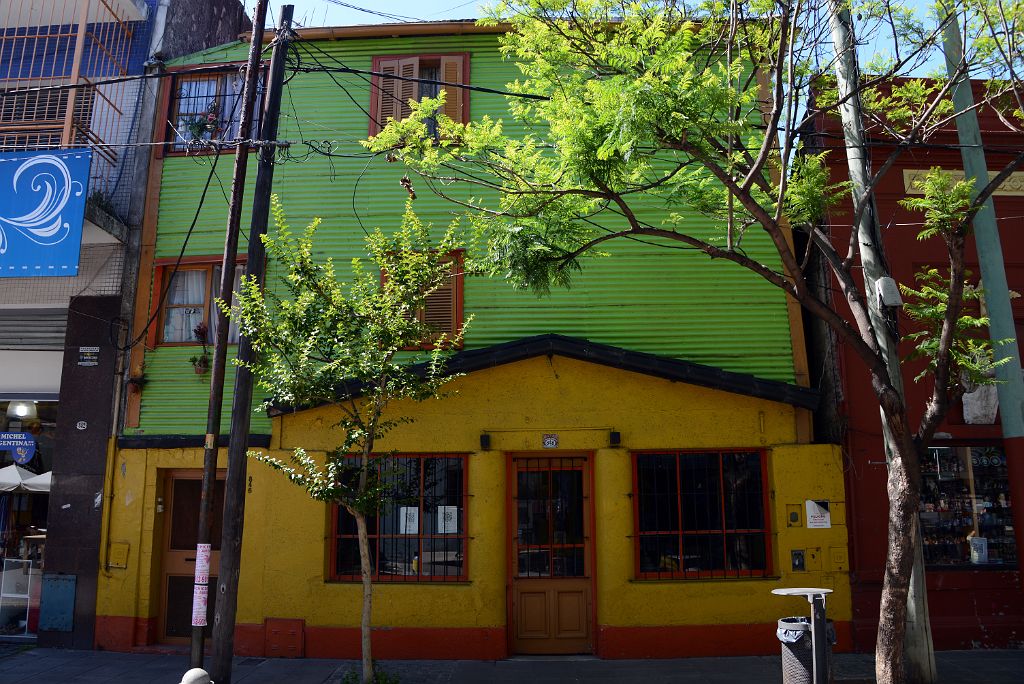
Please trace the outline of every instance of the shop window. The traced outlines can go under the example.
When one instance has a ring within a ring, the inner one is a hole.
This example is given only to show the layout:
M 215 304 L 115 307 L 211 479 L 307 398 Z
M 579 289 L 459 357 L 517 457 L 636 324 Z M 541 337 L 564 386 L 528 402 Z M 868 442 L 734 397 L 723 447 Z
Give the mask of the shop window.
M 922 487 L 920 517 L 924 557 L 927 565 L 945 567 L 1003 567 L 1016 564 L 1017 558 L 1013 529 L 1012 510 L 1007 471 L 1007 457 L 1000 446 L 946 446 L 930 448 L 922 464 Z
M 409 101 L 436 97 L 441 90 L 447 92 L 444 113 L 455 122 L 468 122 L 468 91 L 458 87 L 442 85 L 436 82 L 468 84 L 468 54 L 463 54 L 396 56 L 375 57 L 373 61 L 373 71 L 380 75 L 372 77 L 372 92 L 370 118 L 370 135 L 375 135 L 386 125 L 389 118 L 400 120 L 408 117 L 411 112 Z M 436 121 L 429 120 L 427 124 L 433 135 L 437 134 Z M 388 74 L 402 78 L 387 78 Z M 436 83 L 423 82 L 418 79 Z
M 412 582 L 423 581 L 458 581 L 466 579 L 466 487 L 465 478 L 466 458 L 462 455 L 402 455 L 379 460 L 376 466 L 390 494 L 388 503 L 379 514 L 367 520 L 374 581 Z M 339 580 L 359 580 L 361 576 L 356 521 L 342 506 L 334 505 L 332 514 L 334 539 L 332 578 Z
M 162 308 L 159 319 L 159 344 L 202 344 L 195 332 L 200 323 L 205 323 L 207 332 L 207 344 L 212 346 L 216 337 L 217 321 L 217 309 L 215 301 L 219 295 L 221 267 L 219 257 L 216 262 L 192 260 L 181 264 L 175 270 L 175 260 L 157 264 L 154 285 L 154 298 L 158 304 L 162 295 Z M 239 335 L 237 324 L 231 320 L 228 332 L 228 342 L 235 345 L 238 341 Z M 236 293 L 241 287 L 241 278 L 244 273 L 244 263 L 235 266 L 234 289 Z M 237 304 L 237 299 L 233 298 L 232 304 Z
M 764 453 L 756 451 L 728 451 L 724 452 L 675 452 L 639 453 L 634 455 L 635 556 L 637 576 L 642 579 L 680 578 L 689 579 L 767 576 L 770 569 L 765 463 Z
M 196 142 L 214 140 L 232 140 L 238 137 L 240 125 L 244 75 L 239 69 L 234 68 L 223 72 L 203 74 L 185 74 L 173 77 L 172 89 L 167 116 L 167 150 L 173 152 L 184 152 L 190 148 L 204 150 L 196 147 Z M 261 79 L 253 116 L 252 133 L 258 132 L 263 89 Z

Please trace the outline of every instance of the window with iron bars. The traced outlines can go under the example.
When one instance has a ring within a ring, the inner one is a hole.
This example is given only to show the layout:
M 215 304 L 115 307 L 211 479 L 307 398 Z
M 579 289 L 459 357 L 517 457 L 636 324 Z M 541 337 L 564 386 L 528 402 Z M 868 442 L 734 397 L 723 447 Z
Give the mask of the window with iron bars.
M 167 113 L 166 152 L 179 152 L 210 151 L 204 143 L 211 140 L 233 140 L 239 136 L 244 76 L 237 68 L 218 73 L 182 74 L 173 78 L 170 100 Z M 263 79 L 261 75 L 253 117 L 252 136 L 256 136 L 259 130 L 263 93 Z
M 464 581 L 466 577 L 466 456 L 457 454 L 433 454 L 415 455 L 404 454 L 377 459 L 373 464 L 389 494 L 387 503 L 378 514 L 367 519 L 373 580 L 379 582 Z M 361 574 L 356 519 L 342 506 L 334 504 L 332 508 L 333 542 L 332 580 L 360 580 Z
M 765 453 L 753 450 L 724 451 L 665 451 L 633 454 L 636 576 L 641 579 L 686 579 L 762 577 L 770 574 L 770 544 Z

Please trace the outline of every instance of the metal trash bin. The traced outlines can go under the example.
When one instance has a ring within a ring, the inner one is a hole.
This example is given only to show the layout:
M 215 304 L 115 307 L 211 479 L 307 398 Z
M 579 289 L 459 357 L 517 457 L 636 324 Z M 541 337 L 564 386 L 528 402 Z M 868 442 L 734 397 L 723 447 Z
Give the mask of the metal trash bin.
M 781 644 L 781 651 L 783 684 L 813 684 L 813 653 L 811 617 L 799 616 L 778 619 L 777 636 Z M 831 681 L 831 648 L 836 640 L 833 620 L 826 620 L 826 654 L 828 666 L 828 680 Z

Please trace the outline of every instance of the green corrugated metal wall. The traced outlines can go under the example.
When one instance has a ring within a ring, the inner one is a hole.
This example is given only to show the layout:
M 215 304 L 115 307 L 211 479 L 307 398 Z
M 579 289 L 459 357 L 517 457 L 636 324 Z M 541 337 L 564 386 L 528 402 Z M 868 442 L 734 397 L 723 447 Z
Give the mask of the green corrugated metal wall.
M 465 311 L 476 316 L 466 338 L 466 347 L 476 348 L 531 335 L 553 332 L 789 382 L 793 381 L 792 349 L 784 294 L 737 266 L 687 251 L 658 248 L 635 242 L 619 242 L 608 249 L 612 257 L 590 260 L 571 291 L 556 291 L 544 298 L 514 290 L 500 279 L 468 278 L 465 288 Z M 343 261 L 363 253 L 361 232 L 352 207 L 367 227 L 396 225 L 407 195 L 397 180 L 405 173 L 399 164 L 387 164 L 384 159 L 327 158 L 314 154 L 307 159 L 283 162 L 276 170 L 274 191 L 282 197 L 292 229 L 302 228 L 313 216 L 320 216 L 319 251 Z M 283 102 L 280 140 L 334 140 L 338 152 L 350 154 L 364 151 L 357 143 L 368 135 L 368 119 L 325 74 L 298 74 L 288 84 Z M 203 433 L 209 376 L 195 376 L 187 360 L 193 349 L 163 346 L 146 354 L 148 383 L 143 396 L 141 426 L 143 433 Z M 470 52 L 470 79 L 473 84 L 500 88 L 520 75 L 513 63 L 501 61 L 494 35 L 318 41 L 318 46 L 350 67 L 369 70 L 373 55 L 454 52 Z M 159 213 L 157 257 L 177 257 L 209 170 L 210 157 L 165 159 Z M 219 255 L 222 249 L 232 157 L 224 154 L 216 171 L 224 185 L 214 182 L 187 250 L 188 255 Z M 415 208 L 421 216 L 446 225 L 454 208 L 420 186 Z M 504 97 L 476 92 L 469 94 L 470 116 L 506 117 Z M 247 45 L 236 44 L 206 52 L 183 63 L 244 60 Z M 743 248 L 751 256 L 777 267 L 777 260 L 767 240 L 753 232 L 744 239 Z M 359 75 L 334 74 L 362 106 L 369 110 L 370 86 Z M 710 236 L 716 231 L 710 221 L 695 216 L 688 220 L 688 230 Z M 253 418 L 253 432 L 269 431 L 268 420 L 260 413 Z M 653 205 L 643 212 L 652 224 L 661 222 Z M 312 61 L 305 50 L 300 52 L 303 63 Z M 296 145 L 292 154 L 301 155 L 306 148 Z M 243 216 L 247 224 L 251 192 Z M 250 164 L 250 188 L 255 172 Z

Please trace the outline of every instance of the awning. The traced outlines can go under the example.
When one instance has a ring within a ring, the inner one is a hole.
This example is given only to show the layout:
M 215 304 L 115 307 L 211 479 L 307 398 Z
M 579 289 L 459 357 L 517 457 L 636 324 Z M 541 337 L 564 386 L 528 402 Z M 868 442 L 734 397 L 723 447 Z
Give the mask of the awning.
M 35 474 L 15 464 L 12 464 L 0 469 L 0 492 L 4 492 L 25 491 L 22 486 L 25 480 L 30 478 L 34 478 Z
M 24 480 L 21 485 L 24 491 L 35 492 L 49 493 L 51 488 L 52 470 L 48 472 L 30 477 Z

